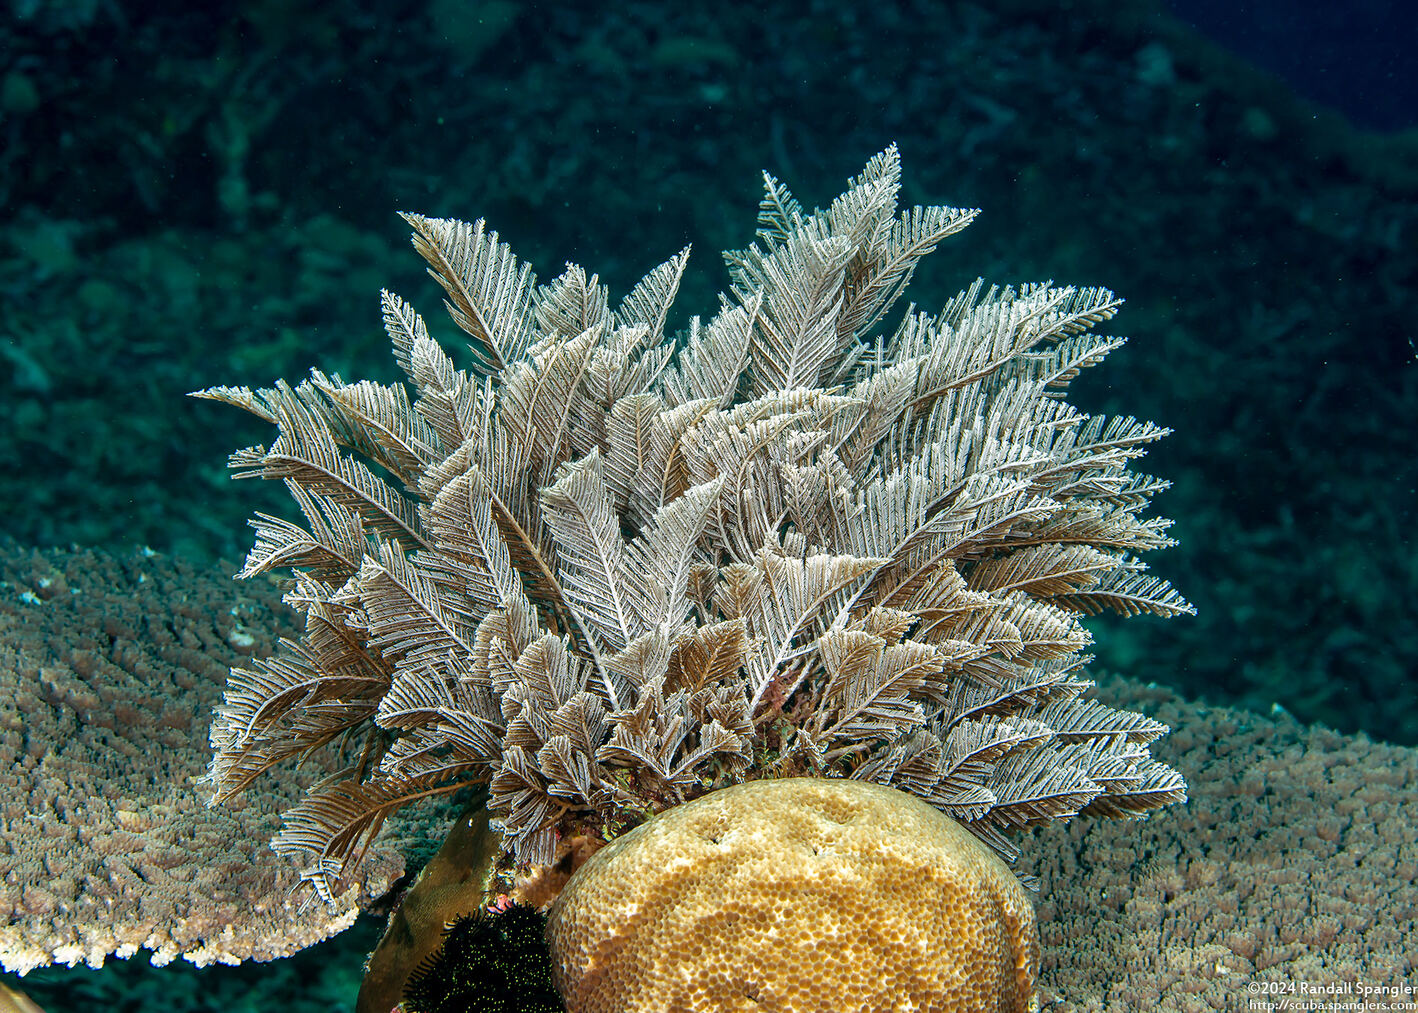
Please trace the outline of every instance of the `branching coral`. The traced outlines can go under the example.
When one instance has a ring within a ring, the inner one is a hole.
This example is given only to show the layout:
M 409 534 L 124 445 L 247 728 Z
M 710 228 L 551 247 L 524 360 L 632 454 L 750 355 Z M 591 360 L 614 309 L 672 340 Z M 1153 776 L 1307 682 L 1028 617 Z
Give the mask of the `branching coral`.
M 282 958 L 343 930 L 404 872 L 403 849 L 432 828 L 407 827 L 401 840 L 388 833 L 372 850 L 353 889 L 334 906 L 308 904 L 291 891 L 300 883 L 298 866 L 273 854 L 264 843 L 279 826 L 278 815 L 312 779 L 338 771 L 329 754 L 310 756 L 302 772 L 284 768 L 251 789 L 240 806 L 209 810 L 191 788 L 208 759 L 202 738 L 228 666 L 275 645 L 280 604 L 262 588 L 238 595 L 229 582 L 149 552 L 114 557 L 97 551 L 37 552 L 0 547 L 0 806 L 0 967 L 21 974 L 52 963 L 101 965 L 112 955 L 128 957 L 145 948 L 156 966 L 181 957 L 198 965 Z
M 225 802 L 265 769 L 344 735 L 362 742 L 358 763 L 289 810 L 276 849 L 311 855 L 310 881 L 328 897 L 390 811 L 431 795 L 486 782 L 505 846 L 520 863 L 548 862 L 558 838 L 577 832 L 609 837 L 681 802 L 740 781 L 801 775 L 854 778 L 903 789 L 953 817 L 1007 858 L 1012 830 L 1077 815 L 1130 817 L 1184 798 L 1183 779 L 1147 753 L 1165 725 L 1088 699 L 1081 615 L 1102 609 L 1175 615 L 1190 607 L 1135 556 L 1167 544 L 1166 521 L 1141 516 L 1164 483 L 1129 467 L 1166 430 L 1131 418 L 1088 417 L 1061 400 L 1069 381 L 1123 343 L 1092 331 L 1120 305 L 1106 289 L 969 287 L 934 315 L 911 310 L 883 326 L 922 257 L 973 220 L 974 211 L 924 206 L 898 212 L 900 165 L 894 147 L 877 156 L 829 208 L 809 214 L 769 175 L 754 244 L 725 255 L 733 283 L 715 315 L 671 339 L 667 326 L 688 251 L 653 269 L 614 310 L 597 278 L 574 266 L 543 286 L 484 225 L 406 215 L 455 324 L 472 339 L 470 368 L 458 369 L 403 299 L 384 293 L 384 320 L 409 386 L 349 383 L 317 371 L 297 386 L 203 390 L 278 426 L 276 442 L 233 455 L 237 476 L 285 480 L 304 516 L 304 525 L 261 514 L 243 576 L 290 568 L 289 603 L 305 614 L 305 635 L 231 678 L 211 732 L 216 800 Z

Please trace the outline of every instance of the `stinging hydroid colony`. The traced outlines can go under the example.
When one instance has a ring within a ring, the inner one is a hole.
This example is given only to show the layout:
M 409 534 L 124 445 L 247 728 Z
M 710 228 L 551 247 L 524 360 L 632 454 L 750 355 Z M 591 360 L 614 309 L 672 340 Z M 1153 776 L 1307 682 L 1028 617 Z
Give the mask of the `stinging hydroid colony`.
M 689 251 L 656 267 L 612 310 L 606 289 L 576 265 L 545 285 L 482 223 L 405 215 L 455 324 L 472 340 L 460 370 L 404 299 L 384 291 L 383 319 L 408 385 L 349 383 L 316 370 L 296 387 L 205 389 L 198 396 L 235 404 L 279 427 L 274 443 L 233 454 L 235 476 L 284 480 L 304 517 L 299 524 L 261 513 L 242 577 L 288 569 L 287 603 L 304 614 L 304 634 L 231 677 L 212 726 L 214 805 L 229 799 L 265 769 L 340 739 L 350 763 L 288 810 L 273 847 L 308 858 L 308 881 L 329 898 L 388 815 L 410 802 L 484 783 L 507 849 L 520 864 L 550 862 L 559 838 L 582 831 L 607 838 L 685 800 L 745 779 L 804 776 L 865 778 L 921 796 L 1012 860 L 1011 830 L 1076 816 L 1132 817 L 1185 798 L 1183 777 L 1148 755 L 1164 724 L 1089 699 L 1082 614 L 1192 611 L 1167 582 L 1147 573 L 1136 553 L 1169 545 L 1166 519 L 1142 516 L 1165 482 L 1129 468 L 1166 430 L 1145 421 L 1084 415 L 1061 399 L 1070 381 L 1124 342 L 1093 331 L 1121 302 L 1103 288 L 971 286 L 934 315 L 909 308 L 894 326 L 881 326 L 923 257 L 977 214 L 945 206 L 898 210 L 900 163 L 894 146 L 872 159 L 831 207 L 809 214 L 767 173 L 754 244 L 725 254 L 732 282 L 714 317 L 673 336 L 665 328 Z

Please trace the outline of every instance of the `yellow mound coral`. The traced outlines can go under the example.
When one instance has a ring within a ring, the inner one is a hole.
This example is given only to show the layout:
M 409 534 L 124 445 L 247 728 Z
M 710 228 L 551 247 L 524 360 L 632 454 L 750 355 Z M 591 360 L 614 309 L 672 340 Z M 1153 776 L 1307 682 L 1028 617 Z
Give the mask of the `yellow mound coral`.
M 551 910 L 548 928 L 556 983 L 571 1013 L 725 1013 L 742 1010 L 760 1013 L 1023 1011 L 1032 996 L 1038 949 L 1033 910 L 1016 878 L 996 855 L 951 819 L 917 797 L 862 781 L 793 778 L 751 782 L 718 791 L 668 811 L 610 843 L 575 874 Z

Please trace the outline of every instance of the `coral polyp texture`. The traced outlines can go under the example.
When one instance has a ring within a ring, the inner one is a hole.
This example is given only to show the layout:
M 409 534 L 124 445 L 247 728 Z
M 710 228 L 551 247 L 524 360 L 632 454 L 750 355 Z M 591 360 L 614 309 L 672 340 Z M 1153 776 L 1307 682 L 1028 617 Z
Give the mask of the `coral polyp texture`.
M 609 843 L 577 872 L 551 908 L 548 932 L 556 983 L 571 1013 L 651 1013 L 668 1010 L 808 1012 L 824 1009 L 825 998 L 838 1010 L 912 1010 L 935 1013 L 1023 1013 L 1032 995 L 1039 954 L 1032 906 L 1017 878 L 991 849 L 921 799 L 876 784 L 846 779 L 790 778 L 735 785 L 671 810 Z
M 350 382 L 316 371 L 298 385 L 200 391 L 278 426 L 275 442 L 233 454 L 237 476 L 284 480 L 304 517 L 299 523 L 261 514 L 243 576 L 288 570 L 287 601 L 305 615 L 304 634 L 230 677 L 211 732 L 215 802 L 229 800 L 262 771 L 340 737 L 358 746 L 345 777 L 319 783 L 285 814 L 276 850 L 306 856 L 308 882 L 332 897 L 388 814 L 415 800 L 486 782 L 505 848 L 518 863 L 545 864 L 572 833 L 610 839 L 657 813 L 741 781 L 802 776 L 870 781 L 918 796 L 1011 860 L 1013 830 L 1075 816 L 1133 817 L 1184 798 L 1184 779 L 1148 755 L 1164 724 L 1090 700 L 1083 615 L 1103 609 L 1171 615 L 1190 608 L 1165 581 L 1146 573 L 1136 554 L 1168 544 L 1166 520 L 1143 516 L 1163 483 L 1130 467 L 1166 430 L 1134 419 L 1087 416 L 1062 400 L 1070 381 L 1123 343 L 1093 332 L 1120 304 L 1103 288 L 970 286 L 937 313 L 892 313 L 922 257 L 974 219 L 973 210 L 898 206 L 901 167 L 893 147 L 874 157 L 829 208 L 809 213 L 767 174 L 754 243 L 725 255 L 732 282 L 713 317 L 667 330 L 688 250 L 653 269 L 614 309 L 599 279 L 574 265 L 545 285 L 483 224 L 405 215 L 471 353 L 460 369 L 405 300 L 384 292 L 383 317 L 407 385 Z
M 249 790 L 239 806 L 207 809 L 192 786 L 209 760 L 203 735 L 229 666 L 256 651 L 271 651 L 284 619 L 260 587 L 248 596 L 189 565 L 144 552 L 117 557 L 94 551 L 26 551 L 0 543 L 0 879 L 0 968 L 21 974 L 52 963 L 102 965 L 111 954 L 127 958 L 146 948 L 156 966 L 180 957 L 199 965 L 282 958 L 347 928 L 365 906 L 390 888 L 405 869 L 400 844 L 386 836 L 372 849 L 355 885 L 332 906 L 302 903 L 299 866 L 272 853 L 265 843 L 305 784 L 340 769 L 331 755 L 312 755 L 303 770 L 282 769 Z

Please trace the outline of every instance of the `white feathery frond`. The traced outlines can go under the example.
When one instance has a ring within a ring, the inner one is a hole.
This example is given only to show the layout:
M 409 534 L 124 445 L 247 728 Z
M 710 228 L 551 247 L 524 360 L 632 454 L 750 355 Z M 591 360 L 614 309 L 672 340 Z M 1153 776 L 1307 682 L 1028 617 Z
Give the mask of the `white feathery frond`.
M 665 330 L 669 309 L 677 294 L 691 250 L 687 246 L 674 257 L 649 272 L 625 298 L 615 312 L 615 319 L 620 326 L 643 325 L 647 328 L 645 347 L 660 347 L 664 342 Z
M 822 369 L 837 351 L 837 318 L 842 306 L 842 279 L 852 252 L 850 245 L 836 238 L 819 240 L 800 234 L 769 255 L 759 255 L 755 248 L 743 266 L 735 289 L 741 302 L 747 302 L 756 293 L 763 292 L 763 303 L 755 320 L 748 372 L 753 396 L 817 386 Z
M 688 336 L 672 367 L 664 375 L 665 400 L 674 405 L 708 399 L 720 407 L 727 407 L 732 403 L 748 359 L 754 331 L 762 306 L 762 292 L 755 292 L 736 305 L 725 304 L 707 326 L 701 326 L 699 317 L 692 318 Z
M 556 480 L 542 491 L 542 515 L 557 544 L 558 574 L 568 605 L 574 610 L 602 651 L 613 653 L 621 650 L 642 631 L 623 579 L 624 543 L 612 509 L 598 450 L 563 468 Z
M 691 604 L 686 594 L 690 566 L 695 560 L 695 548 L 713 511 L 717 508 L 723 484 L 722 478 L 695 486 L 658 510 L 638 536 L 626 548 L 620 564 L 622 581 L 631 590 L 636 628 L 641 632 L 666 623 L 675 628 L 686 618 Z
M 583 268 L 574 264 L 567 264 L 564 272 L 551 282 L 538 288 L 534 294 L 533 313 L 541 335 L 558 335 L 569 337 L 595 329 L 607 329 L 612 326 L 608 291 L 596 275 L 587 276 Z
M 488 232 L 482 219 L 473 224 L 403 212 L 401 216 L 413 229 L 412 243 L 429 265 L 428 272 L 445 289 L 447 309 L 456 325 L 474 339 L 473 353 L 484 373 L 497 373 L 521 358 L 533 339 L 532 306 L 535 278 L 528 265 L 520 264 L 507 245 L 500 242 L 497 232 Z

